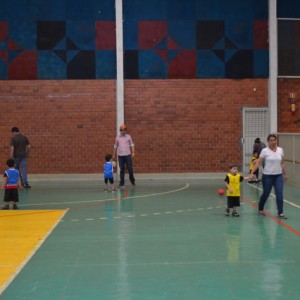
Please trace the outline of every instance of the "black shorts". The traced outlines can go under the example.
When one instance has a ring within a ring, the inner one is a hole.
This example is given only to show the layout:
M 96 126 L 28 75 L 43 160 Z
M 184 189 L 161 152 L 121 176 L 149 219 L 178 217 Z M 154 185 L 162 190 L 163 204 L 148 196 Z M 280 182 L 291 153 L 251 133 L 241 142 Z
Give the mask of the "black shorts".
M 240 196 L 227 196 L 227 204 L 228 208 L 232 208 L 235 207 L 240 206 Z
M 114 182 L 114 178 L 105 178 L 104 181 L 106 185 L 108 182 L 109 181 L 112 185 Z
M 18 189 L 12 188 L 14 189 L 5 189 L 4 198 L 4 202 L 8 202 L 12 201 L 17 202 L 19 201 L 19 198 Z

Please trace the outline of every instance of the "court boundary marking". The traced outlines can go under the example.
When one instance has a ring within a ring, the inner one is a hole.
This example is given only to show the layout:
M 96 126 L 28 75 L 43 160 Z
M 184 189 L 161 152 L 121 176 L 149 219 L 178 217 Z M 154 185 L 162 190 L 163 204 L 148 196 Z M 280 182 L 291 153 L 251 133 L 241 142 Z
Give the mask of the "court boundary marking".
M 35 247 L 31 250 L 27 256 L 19 265 L 16 269 L 16 270 L 7 280 L 1 287 L 0 285 L 0 296 L 12 282 L 21 271 L 26 265 L 29 261 L 35 254 L 42 245 L 47 239 L 54 230 L 59 223 L 60 223 L 62 219 L 68 211 L 68 209 L 64 209 L 64 210 L 60 218 L 58 218 L 58 219 L 48 231 L 38 242 Z
M 72 204 L 93 203 L 97 203 L 106 202 L 117 201 L 123 199 L 130 199 L 134 198 L 135 199 L 140 198 L 144 198 L 162 195 L 174 193 L 184 190 L 190 187 L 190 183 L 186 183 L 183 187 L 177 188 L 178 189 L 162 192 L 149 194 L 143 195 L 128 196 L 128 189 L 125 189 L 125 194 L 118 197 L 113 198 L 109 199 L 86 200 L 78 201 L 58 202 L 37 203 L 27 204 L 20 204 L 20 207 L 40 206 L 53 205 L 63 205 Z M 72 207 L 68 209 L 72 210 Z

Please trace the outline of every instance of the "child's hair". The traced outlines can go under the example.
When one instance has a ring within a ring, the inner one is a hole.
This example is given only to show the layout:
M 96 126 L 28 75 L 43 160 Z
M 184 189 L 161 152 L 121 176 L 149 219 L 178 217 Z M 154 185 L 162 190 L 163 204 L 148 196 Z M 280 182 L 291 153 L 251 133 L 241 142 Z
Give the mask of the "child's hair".
M 105 161 L 109 162 L 112 158 L 112 155 L 111 154 L 107 154 L 106 156 L 105 154 Z
M 10 168 L 14 167 L 15 163 L 15 160 L 13 158 L 9 158 L 6 163 L 9 168 L 10 166 Z
M 238 165 L 237 164 L 233 164 L 229 166 L 229 170 L 235 167 L 238 168 Z

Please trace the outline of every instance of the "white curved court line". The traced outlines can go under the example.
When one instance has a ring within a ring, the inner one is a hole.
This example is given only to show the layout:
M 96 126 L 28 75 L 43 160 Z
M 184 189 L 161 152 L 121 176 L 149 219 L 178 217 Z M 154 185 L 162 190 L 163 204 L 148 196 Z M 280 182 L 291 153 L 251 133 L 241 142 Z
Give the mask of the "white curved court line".
M 182 187 L 177 189 L 164 192 L 149 194 L 145 195 L 131 196 L 119 197 L 108 199 L 89 200 L 79 201 L 59 202 L 36 203 L 32 204 L 20 204 L 20 206 L 37 206 L 56 205 L 76 204 L 85 203 L 105 202 L 106 202 L 119 200 L 137 198 L 143 198 L 156 196 L 163 195 L 167 194 L 174 193 L 187 189 L 190 185 L 191 184 L 187 183 Z
M 285 199 L 283 199 L 283 201 L 291 205 L 292 206 L 297 207 L 295 208 L 300 208 L 300 206 L 292 202 Z M 256 186 L 251 185 L 249 184 L 250 186 L 256 189 L 261 191 L 262 193 L 263 189 Z M 276 198 L 276 195 L 275 194 L 271 192 L 270 195 L 274 198 Z

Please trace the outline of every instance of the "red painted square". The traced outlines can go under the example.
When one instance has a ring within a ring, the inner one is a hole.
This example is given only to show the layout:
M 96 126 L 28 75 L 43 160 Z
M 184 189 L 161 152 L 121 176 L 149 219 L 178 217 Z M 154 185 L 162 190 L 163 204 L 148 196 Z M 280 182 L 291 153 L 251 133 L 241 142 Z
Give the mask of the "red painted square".
M 97 21 L 96 24 L 96 50 L 115 50 L 116 48 L 116 26 L 114 21 Z
M 167 38 L 167 22 L 165 21 L 142 21 L 140 22 L 139 23 L 139 49 L 142 50 L 148 50 L 155 49 L 155 48 L 163 39 Z
M 196 50 L 185 50 L 178 53 L 173 60 L 169 62 L 168 71 L 168 78 L 196 78 Z
M 1 59 L 5 62 L 7 63 L 8 61 L 8 51 L 6 50 L 0 50 L 0 59 Z
M 8 23 L 6 22 L 0 22 L 0 42 L 2 42 L 8 35 Z
M 9 64 L 8 77 L 11 80 L 24 80 L 37 79 L 37 52 L 35 51 L 23 51 Z
M 258 20 L 254 22 L 253 27 L 254 48 L 255 49 L 268 49 L 268 21 Z

